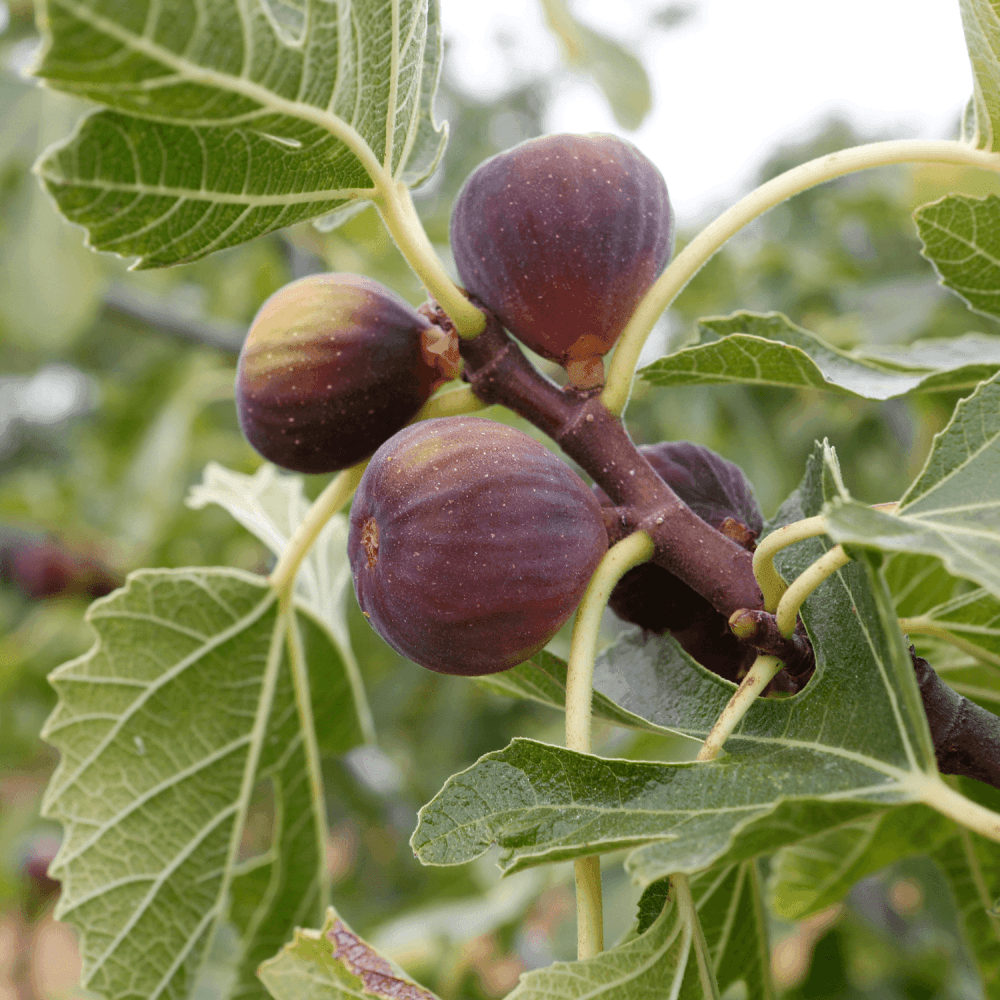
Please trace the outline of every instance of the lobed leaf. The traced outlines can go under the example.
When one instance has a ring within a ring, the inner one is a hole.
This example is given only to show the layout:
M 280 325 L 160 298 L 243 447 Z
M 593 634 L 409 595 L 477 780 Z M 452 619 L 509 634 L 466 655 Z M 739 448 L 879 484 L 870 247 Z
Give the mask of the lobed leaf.
M 778 313 L 761 314 L 742 312 L 726 317 L 700 319 L 696 342 L 640 370 L 640 376 L 657 386 L 744 384 L 833 391 L 849 396 L 883 400 L 914 392 L 935 392 L 971 388 L 1000 369 L 1000 338 L 973 333 L 946 343 L 955 345 L 951 352 L 938 340 L 897 349 L 890 354 L 840 351 Z
M 970 106 L 972 120 L 963 128 L 964 138 L 978 148 L 1000 152 L 1000 4 L 995 0 L 959 0 L 966 42 L 972 66 L 974 90 Z
M 756 1000 L 765 1000 L 771 996 L 765 926 L 757 898 L 755 873 L 750 865 L 734 866 L 691 879 L 689 890 L 673 888 L 668 899 L 659 882 L 655 910 L 639 935 L 592 958 L 574 962 L 561 962 L 523 975 L 520 984 L 509 996 L 509 1000 L 544 1000 L 592 997 L 604 1000 L 627 1000 L 642 995 L 687 998 L 713 998 L 733 988 Z
M 944 872 L 955 897 L 965 938 L 975 960 L 987 997 L 994 998 L 1000 995 L 1000 860 L 994 843 L 961 827 L 956 827 L 954 836 L 940 844 L 931 855 Z M 963 791 L 995 811 L 1000 807 L 1000 795 L 996 790 L 963 777 L 959 782 Z
M 93 248 L 136 257 L 139 268 L 190 261 L 304 219 L 345 217 L 389 183 L 416 184 L 435 168 L 447 133 L 432 120 L 431 105 L 440 69 L 441 45 L 437 0 L 247 0 L 208 0 L 181 13 L 148 0 L 125 5 L 108 0 L 42 0 L 39 17 L 46 42 L 35 72 L 56 88 L 96 101 L 106 108 L 83 118 L 74 134 L 45 154 L 35 169 L 67 219 L 85 228 Z
M 672 872 L 694 873 L 712 865 L 738 862 L 898 804 L 916 801 L 936 779 L 933 751 L 913 673 L 887 589 L 875 566 L 856 563 L 844 567 L 807 601 L 802 614 L 817 654 L 817 674 L 803 692 L 789 699 L 757 701 L 727 744 L 724 756 L 712 762 L 667 764 L 604 760 L 520 739 L 451 779 L 422 811 L 411 843 L 422 863 L 459 864 L 482 854 L 494 841 L 500 845 L 499 863 L 505 872 L 543 862 L 635 846 L 626 866 L 645 884 Z M 602 692 L 627 712 L 663 727 L 703 738 L 733 691 L 734 686 L 673 653 L 668 644 L 633 633 L 604 653 Z M 793 520 L 816 513 L 837 488 L 832 453 L 818 451 L 804 485 L 782 511 L 782 519 Z M 795 575 L 830 547 L 829 540 L 815 539 L 783 553 L 785 575 Z
M 914 214 L 920 236 L 924 244 L 923 253 L 932 263 L 939 276 L 941 283 L 959 296 L 974 310 L 997 319 L 1000 315 L 1000 197 L 991 194 L 982 199 L 959 194 L 953 194 L 921 207 Z
M 236 995 L 263 996 L 252 971 L 287 939 L 296 924 L 319 919 L 325 900 L 325 817 L 314 720 L 327 752 L 343 752 L 361 739 L 347 674 L 327 631 L 309 612 L 281 613 L 275 593 L 258 577 L 225 568 L 135 572 L 123 589 L 93 604 L 87 615 L 98 637 L 90 653 L 61 667 L 50 677 L 60 699 L 42 733 L 62 755 L 43 802 L 44 814 L 63 823 L 64 839 L 51 871 L 63 884 L 57 914 L 79 930 L 83 963 L 82 986 L 108 997 L 185 997 L 218 960 L 212 946 L 223 943 Z
M 830 535 L 839 542 L 850 543 L 890 553 L 909 552 L 937 558 L 952 575 L 973 581 L 995 598 L 1000 596 L 1000 376 L 995 376 L 958 404 L 949 425 L 935 439 L 924 469 L 903 498 L 897 511 L 891 514 L 864 506 L 850 499 L 845 490 L 832 497 L 827 513 Z M 973 609 L 973 618 L 981 614 Z
M 865 817 L 780 849 L 772 859 L 766 890 L 769 908 L 781 919 L 791 921 L 800 920 L 844 899 L 857 881 L 904 857 L 930 853 L 956 835 L 957 825 L 926 806 L 915 804 Z

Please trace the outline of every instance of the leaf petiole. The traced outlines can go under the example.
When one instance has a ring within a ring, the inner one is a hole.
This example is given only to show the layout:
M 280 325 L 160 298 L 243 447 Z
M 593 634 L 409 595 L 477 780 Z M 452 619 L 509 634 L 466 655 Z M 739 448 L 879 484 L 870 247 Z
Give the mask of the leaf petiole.
M 464 338 L 474 338 L 486 328 L 485 315 L 469 301 L 447 273 L 428 237 L 414 206 L 409 189 L 401 182 L 388 181 L 380 185 L 378 194 L 374 200 L 386 227 L 407 262 L 431 296 L 435 298 L 451 319 L 459 335 Z
M 342 471 L 327 485 L 311 506 L 303 521 L 299 524 L 280 557 L 269 578 L 270 585 L 281 594 L 291 590 L 299 566 L 308 553 L 325 524 L 345 505 L 354 492 L 367 465 L 368 459 Z
M 773 560 L 778 551 L 794 543 L 826 532 L 826 518 L 822 514 L 789 524 L 777 529 L 766 536 L 759 544 L 753 555 L 753 570 L 764 599 L 764 610 L 774 613 L 788 586 L 775 569 Z
M 769 655 L 759 655 L 711 729 L 695 760 L 700 762 L 713 760 L 718 756 L 727 738 L 731 735 L 750 707 L 767 685 L 784 665 L 778 657 Z
M 640 353 L 656 321 L 704 264 L 735 234 L 766 211 L 793 196 L 821 183 L 868 168 L 909 162 L 938 162 L 977 167 L 1000 173 L 1000 154 L 977 149 L 962 142 L 947 140 L 893 140 L 862 145 L 828 154 L 793 168 L 760 186 L 709 224 L 674 259 L 649 290 L 626 325 L 611 360 L 601 400 L 610 412 L 619 416 L 626 407 Z
M 828 551 L 798 576 L 789 586 L 779 603 L 776 612 L 776 621 L 779 633 L 788 638 L 794 633 L 798 612 L 806 597 L 831 575 L 851 561 L 842 546 L 838 545 Z
M 653 541 L 646 533 L 639 531 L 612 546 L 602 559 L 589 584 L 577 612 L 567 669 L 566 694 L 566 744 L 569 749 L 584 753 L 591 753 L 591 714 L 593 674 L 600 620 L 615 585 L 628 570 L 650 559 L 654 551 Z M 603 951 L 603 913 L 599 857 L 578 858 L 575 863 L 578 921 L 578 960 L 590 958 Z

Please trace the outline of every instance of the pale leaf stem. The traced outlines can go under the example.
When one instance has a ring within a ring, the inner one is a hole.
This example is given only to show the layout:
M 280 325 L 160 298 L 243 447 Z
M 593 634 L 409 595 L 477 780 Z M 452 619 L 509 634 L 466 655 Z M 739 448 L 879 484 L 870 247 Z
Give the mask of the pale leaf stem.
M 566 744 L 569 749 L 588 754 L 591 749 L 590 734 L 593 672 L 600 621 L 612 590 L 623 575 L 630 569 L 649 560 L 654 553 L 654 544 L 647 533 L 639 531 L 618 542 L 608 550 L 591 579 L 577 612 L 568 660 L 566 694 Z
M 996 842 L 1000 842 L 1000 815 L 969 799 L 949 786 L 937 776 L 931 777 L 921 789 L 920 798 L 924 803 L 972 831 Z
M 696 758 L 697 761 L 711 761 L 719 755 L 726 740 L 730 736 L 758 696 L 783 666 L 782 662 L 778 657 L 770 655 L 759 655 L 713 726 Z
M 437 255 L 417 214 L 408 188 L 400 182 L 390 182 L 385 184 L 375 202 L 380 211 L 384 224 L 404 257 L 427 291 L 442 307 L 451 319 L 460 337 L 473 338 L 485 329 L 486 322 L 484 314 L 471 303 L 452 280 Z
M 329 904 L 329 878 L 327 872 L 327 847 L 329 835 L 319 747 L 313 710 L 308 667 L 291 595 L 288 591 L 282 598 L 280 613 L 285 619 L 290 665 L 302 736 L 302 745 L 306 761 L 311 800 L 313 805 L 315 830 L 317 840 L 318 878 L 320 893 L 320 905 L 323 913 Z
M 838 545 L 828 551 L 805 570 L 792 582 L 779 602 L 776 613 L 777 630 L 785 637 L 789 637 L 794 633 L 799 609 L 804 601 L 823 581 L 850 561 L 842 546 Z
M 777 608 L 780 600 L 788 586 L 774 568 L 773 560 L 776 553 L 791 544 L 826 532 L 826 518 L 821 515 L 800 520 L 777 529 L 766 536 L 758 545 L 753 555 L 753 570 L 764 599 L 764 610 L 773 613 Z
M 270 584 L 279 594 L 291 589 L 297 572 L 300 565 L 328 520 L 345 505 L 355 490 L 367 464 L 366 460 L 340 472 L 324 489 L 311 506 L 305 517 L 296 529 L 280 557 L 269 579 Z
M 577 612 L 567 669 L 566 698 L 566 744 L 568 748 L 583 753 L 591 753 L 591 715 L 593 672 L 601 617 L 615 584 L 630 569 L 650 559 L 655 549 L 649 534 L 639 531 L 618 542 L 606 553 L 590 581 Z M 575 860 L 578 928 L 578 959 L 582 960 L 599 954 L 603 949 L 603 912 L 599 857 L 588 857 Z
M 710 965 L 711 956 L 690 887 L 689 877 L 680 873 L 671 875 L 671 884 L 676 896 L 676 902 L 679 918 L 686 924 L 697 964 L 703 1000 L 719 1000 L 720 996 L 715 971 Z
M 979 150 L 960 142 L 944 140 L 896 140 L 862 145 L 828 154 L 791 169 L 757 188 L 707 226 L 681 251 L 648 291 L 624 329 L 610 364 L 602 401 L 611 413 L 620 416 L 626 405 L 639 356 L 650 332 L 659 317 L 702 266 L 737 232 L 764 212 L 797 194 L 821 183 L 868 168 L 910 162 L 935 162 L 969 166 L 1000 172 L 1000 154 Z
M 461 387 L 440 393 L 427 401 L 411 423 L 426 419 L 467 414 L 486 408 L 489 404 L 484 403 L 474 395 L 471 386 L 466 385 Z
M 904 634 L 915 635 L 923 635 L 940 639 L 947 642 L 956 648 L 982 661 L 1000 666 L 1000 657 L 982 645 L 971 642 L 947 628 L 922 616 L 912 618 L 899 618 L 899 628 Z

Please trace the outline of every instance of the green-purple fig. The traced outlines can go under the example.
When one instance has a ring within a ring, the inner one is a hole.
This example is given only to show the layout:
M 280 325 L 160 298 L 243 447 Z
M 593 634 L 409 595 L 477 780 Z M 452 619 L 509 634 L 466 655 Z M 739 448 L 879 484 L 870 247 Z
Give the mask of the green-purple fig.
M 458 271 L 465 288 L 500 318 L 511 334 L 536 352 L 565 366 L 573 383 L 583 388 L 604 383 L 602 356 L 613 346 L 636 306 L 666 264 L 672 247 L 673 221 L 666 185 L 656 166 L 629 142 L 610 135 L 557 134 L 527 141 L 482 163 L 466 180 L 454 204 L 451 222 L 451 243 Z
M 284 468 L 304 473 L 326 473 L 343 469 L 363 459 L 414 417 L 436 386 L 456 372 L 442 365 L 438 351 L 443 334 L 412 307 L 378 282 L 353 274 L 313 274 L 282 287 L 263 304 L 250 328 L 239 359 L 236 380 L 236 400 L 240 424 L 246 438 L 263 457 Z
M 348 549 L 358 603 L 377 632 L 399 653 L 432 670 L 449 674 L 480 675 L 505 670 L 529 658 L 550 640 L 573 612 L 608 545 L 600 503 L 577 475 L 545 447 L 517 429 L 475 417 L 454 417 L 424 421 L 406 428 L 377 449 L 362 479 L 351 507 Z

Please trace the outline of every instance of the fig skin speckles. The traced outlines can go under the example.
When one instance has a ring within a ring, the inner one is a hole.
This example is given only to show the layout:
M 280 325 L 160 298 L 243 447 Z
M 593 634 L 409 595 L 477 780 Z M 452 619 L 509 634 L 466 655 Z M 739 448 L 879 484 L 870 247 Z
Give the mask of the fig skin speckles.
M 351 509 L 348 549 L 359 605 L 379 634 L 402 655 L 434 671 L 477 676 L 507 669 L 529 658 L 549 641 L 573 612 L 607 547 L 607 536 L 598 500 L 576 474 L 547 449 L 519 430 L 473 416 L 428 420 L 404 429 L 376 451 L 361 481 Z M 372 520 L 377 526 L 377 557 L 371 566 L 371 552 Z
M 572 380 L 575 371 L 604 381 L 600 359 L 614 344 L 636 306 L 665 265 L 672 249 L 673 221 L 666 185 L 656 166 L 631 144 L 614 136 L 560 134 L 533 139 L 485 161 L 468 177 L 454 204 L 451 222 L 451 243 L 458 271 L 465 288 L 496 314 L 511 333 L 532 350 L 567 367 Z
M 315 274 L 286 285 L 264 303 L 253 322 L 239 358 L 236 380 L 236 400 L 240 425 L 249 443 L 265 458 L 286 469 L 307 473 L 328 473 L 348 467 L 372 453 L 383 442 L 412 419 L 442 378 L 426 361 L 421 346 L 422 335 L 434 329 L 427 319 L 378 282 L 355 274 Z

